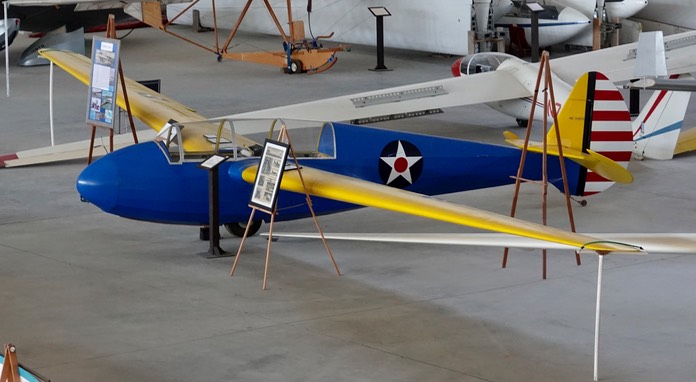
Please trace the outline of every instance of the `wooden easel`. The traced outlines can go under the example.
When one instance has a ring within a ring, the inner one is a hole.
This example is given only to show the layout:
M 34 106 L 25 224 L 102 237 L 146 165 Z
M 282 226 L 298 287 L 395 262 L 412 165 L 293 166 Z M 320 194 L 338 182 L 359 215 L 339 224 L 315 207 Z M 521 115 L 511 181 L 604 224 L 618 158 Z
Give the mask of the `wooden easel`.
M 137 133 L 135 127 L 125 83 L 125 79 L 120 58 L 119 57 L 118 69 L 123 96 L 125 101 L 127 114 L 129 119 L 130 126 L 135 144 L 138 143 Z M 106 30 L 106 37 L 116 39 L 115 18 L 114 14 L 110 14 L 108 18 Z M 91 164 L 93 157 L 93 151 L 97 125 L 92 125 L 91 136 L 88 160 L 88 164 Z M 113 152 L 114 129 L 109 127 L 109 152 Z
M 306 188 L 299 163 L 296 156 L 288 133 L 285 125 L 283 124 L 279 133 L 278 140 L 288 144 L 292 158 L 299 176 L 312 217 L 336 272 L 339 277 L 341 273 L 325 238 L 323 231 L 318 222 L 318 220 L 312 206 L 312 202 Z M 266 257 L 265 262 L 263 284 L 262 289 L 266 291 L 270 256 L 270 252 L 273 232 L 274 218 L 277 213 L 277 207 L 272 211 L 267 211 L 252 205 L 248 205 L 252 210 L 243 236 L 237 253 L 231 269 L 230 276 L 234 275 L 248 232 L 249 228 L 252 224 L 254 215 L 256 210 L 260 210 L 271 215 L 267 245 Z
M 16 355 L 16 350 L 15 346 L 11 344 L 6 344 L 4 351 L 4 361 L 2 367 L 2 371 L 0 374 L 0 382 L 21 382 L 19 371 L 19 367 Z
M 558 111 L 556 105 L 553 87 L 551 72 L 549 64 L 549 55 L 547 51 L 544 51 L 541 56 L 538 75 L 536 82 L 525 138 L 525 142 L 522 151 L 519 168 L 515 180 L 515 189 L 511 211 L 511 217 L 515 217 L 517 204 L 522 178 L 531 132 L 537 100 L 539 90 L 542 77 L 544 77 L 544 104 L 546 108 L 551 107 L 551 114 L 553 118 L 559 155 L 559 159 L 570 226 L 572 232 L 576 232 L 568 185 L 560 133 L 557 116 Z M 548 179 L 547 162 L 547 132 L 544 131 L 543 138 L 542 171 L 542 224 L 547 226 L 547 202 Z M 542 278 L 546 280 L 547 270 L 547 251 L 545 248 L 542 252 Z M 506 268 L 509 249 L 507 246 L 504 250 L 502 264 L 502 268 Z M 545 131 L 547 123 L 547 115 L 549 114 L 546 110 L 543 117 L 543 125 Z M 579 253 L 576 251 L 576 262 L 579 266 L 581 262 Z

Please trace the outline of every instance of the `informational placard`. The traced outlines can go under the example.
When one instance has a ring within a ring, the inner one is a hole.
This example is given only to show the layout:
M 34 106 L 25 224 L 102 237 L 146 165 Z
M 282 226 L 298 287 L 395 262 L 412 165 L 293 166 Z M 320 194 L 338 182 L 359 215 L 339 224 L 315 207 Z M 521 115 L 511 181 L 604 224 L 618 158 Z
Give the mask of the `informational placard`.
M 256 176 L 250 202 L 250 206 L 258 208 L 270 213 L 274 211 L 277 199 L 277 195 L 288 155 L 289 147 L 287 144 L 269 139 L 266 139 L 260 164 Z
M 369 11 L 376 17 L 380 17 L 391 16 L 391 14 L 386 8 L 382 6 L 377 6 L 379 7 L 368 7 Z
M 209 170 L 213 169 L 223 162 L 227 160 L 227 157 L 215 154 L 211 156 L 204 161 L 200 164 L 200 167 L 204 169 Z
M 116 93 L 118 78 L 118 69 L 119 61 L 120 41 L 94 35 L 91 56 L 92 62 L 86 122 L 91 125 L 113 128 L 116 103 Z
M 532 12 L 540 12 L 544 11 L 544 9 L 542 5 L 537 2 L 527 2 L 526 5 Z

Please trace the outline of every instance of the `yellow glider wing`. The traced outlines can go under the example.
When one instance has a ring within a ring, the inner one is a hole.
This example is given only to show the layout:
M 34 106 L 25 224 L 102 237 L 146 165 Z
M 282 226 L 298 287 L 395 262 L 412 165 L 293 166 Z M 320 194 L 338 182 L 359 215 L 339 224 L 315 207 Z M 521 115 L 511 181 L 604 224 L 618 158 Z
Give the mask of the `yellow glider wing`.
M 451 203 L 419 194 L 329 172 L 307 167 L 301 169 L 304 188 L 297 170 L 284 172 L 280 189 L 301 193 L 307 192 L 311 195 L 349 203 L 389 210 L 482 229 L 528 237 L 572 246 L 576 248 L 582 247 L 603 253 L 616 252 L 641 252 L 638 247 L 616 243 L 610 243 L 588 236 L 561 230 L 466 206 Z M 243 171 L 242 176 L 245 181 L 253 184 L 259 166 L 251 166 Z
M 206 119 L 194 110 L 172 99 L 162 95 L 127 77 L 125 81 L 132 114 L 151 128 L 158 131 L 171 119 L 181 122 L 202 121 Z M 40 54 L 69 73 L 85 84 L 89 86 L 91 62 L 89 58 L 74 52 L 45 49 L 41 49 Z M 195 128 L 182 130 L 182 135 L 184 150 L 190 153 L 207 153 L 213 151 L 213 146 L 203 135 L 208 134 L 217 134 L 217 125 L 212 123 L 207 124 L 197 123 Z M 119 86 L 117 93 L 117 105 L 126 110 L 125 100 Z

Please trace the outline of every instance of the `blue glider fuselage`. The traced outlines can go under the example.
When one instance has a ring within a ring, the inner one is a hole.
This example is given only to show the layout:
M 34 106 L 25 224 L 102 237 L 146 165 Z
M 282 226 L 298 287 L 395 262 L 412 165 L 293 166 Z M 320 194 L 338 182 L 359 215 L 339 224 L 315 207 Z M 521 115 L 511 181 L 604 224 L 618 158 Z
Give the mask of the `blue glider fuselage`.
M 339 123 L 325 125 L 318 144 L 322 156 L 298 157 L 300 165 L 400 188 L 427 195 L 436 195 L 497 186 L 513 183 L 519 165 L 521 150 L 512 147 Z M 204 225 L 209 222 L 209 210 L 208 171 L 198 167 L 202 159 L 172 163 L 162 142 L 152 141 L 131 146 L 109 154 L 88 166 L 79 176 L 77 186 L 80 195 L 106 212 L 131 219 L 176 224 Z M 226 161 L 219 166 L 220 223 L 246 222 L 251 211 L 248 205 L 253 185 L 242 179 L 242 172 L 250 166 L 259 164 L 259 156 Z M 276 220 L 290 220 L 311 216 L 304 195 L 292 192 L 281 191 L 278 196 Z M 570 193 L 576 195 L 582 193 L 586 169 L 567 159 L 565 165 L 567 173 Z M 327 214 L 361 207 L 318 197 L 312 197 L 313 208 L 317 214 Z M 542 156 L 529 152 L 523 178 L 541 180 Z M 551 156 L 548 161 L 549 182 L 562 189 L 559 161 Z M 270 216 L 262 214 L 265 221 Z

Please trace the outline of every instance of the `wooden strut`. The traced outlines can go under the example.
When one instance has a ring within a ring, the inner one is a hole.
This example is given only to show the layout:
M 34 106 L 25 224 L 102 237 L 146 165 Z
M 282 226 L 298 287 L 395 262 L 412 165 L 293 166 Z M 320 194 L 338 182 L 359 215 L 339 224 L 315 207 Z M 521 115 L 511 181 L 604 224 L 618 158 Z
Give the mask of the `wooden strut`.
M 525 142 L 522 150 L 520 162 L 515 180 L 515 188 L 510 216 L 515 217 L 517 204 L 528 148 L 538 95 L 542 77 L 544 77 L 544 104 L 546 109 L 550 104 L 559 154 L 559 160 L 571 231 L 576 232 L 566 172 L 558 120 L 557 118 L 558 112 L 555 101 L 548 52 L 544 51 L 541 56 L 538 74 L 537 78 L 525 136 Z M 547 151 L 547 131 L 543 132 L 542 167 L 542 224 L 547 226 L 547 194 L 548 186 Z M 542 278 L 547 279 L 547 251 L 545 248 L 542 252 Z M 506 269 L 509 251 L 509 247 L 505 247 L 501 267 Z M 545 108 L 543 119 L 544 131 L 547 124 L 548 112 Z M 575 251 L 577 265 L 581 265 L 580 253 Z
M 19 371 L 19 366 L 16 355 L 16 347 L 11 344 L 6 344 L 4 350 L 4 360 L 0 374 L 0 382 L 21 382 Z
M 338 276 L 342 275 L 337 264 L 330 248 L 326 240 L 323 232 L 312 206 L 312 202 L 303 179 L 300 165 L 295 154 L 291 140 L 284 124 L 279 132 L 278 141 L 285 142 L 289 145 L 290 152 L 292 157 L 305 194 L 306 200 L 316 227 L 320 235 L 325 248 L 329 256 L 335 270 Z M 264 271 L 263 285 L 261 289 L 266 290 L 267 286 L 268 274 L 270 258 L 270 251 L 273 235 L 274 218 L 277 213 L 277 207 L 272 211 L 270 222 Z M 230 272 L 230 276 L 234 275 L 246 239 L 248 235 L 249 227 L 252 225 L 254 213 L 259 209 L 251 205 L 252 210 L 242 239 Z
M 126 109 L 133 138 L 135 144 L 139 143 L 133 117 L 132 114 L 126 87 L 124 74 L 120 58 L 119 57 L 118 69 L 121 86 L 126 106 Z M 111 14 L 108 17 L 106 32 L 106 37 L 116 39 L 115 19 L 115 15 Z M 91 164 L 93 157 L 93 151 L 97 125 L 92 125 L 90 145 L 88 159 L 88 164 Z M 109 152 L 113 152 L 114 148 L 114 128 L 109 128 Z

